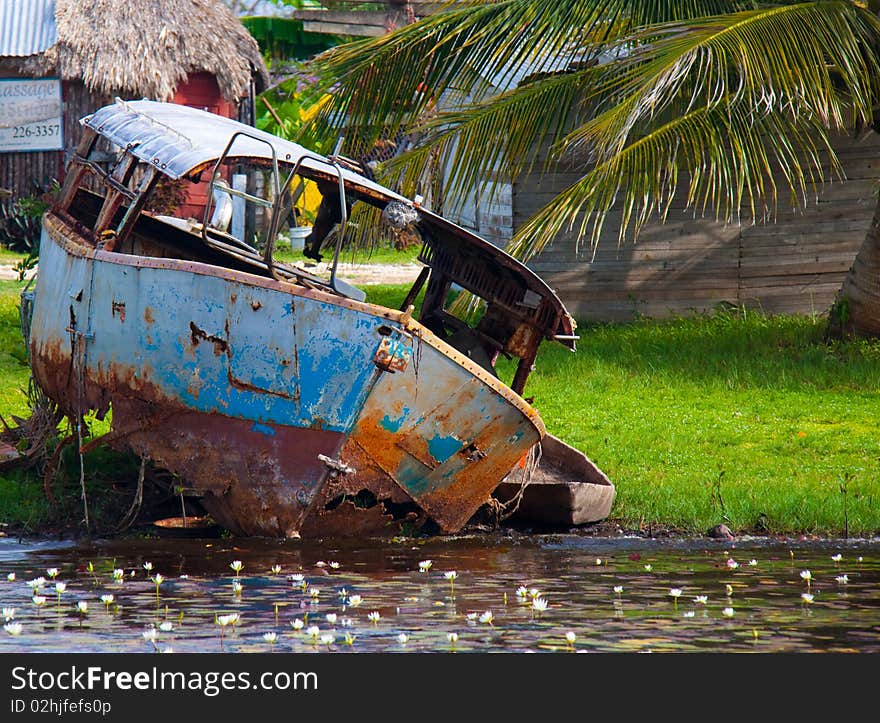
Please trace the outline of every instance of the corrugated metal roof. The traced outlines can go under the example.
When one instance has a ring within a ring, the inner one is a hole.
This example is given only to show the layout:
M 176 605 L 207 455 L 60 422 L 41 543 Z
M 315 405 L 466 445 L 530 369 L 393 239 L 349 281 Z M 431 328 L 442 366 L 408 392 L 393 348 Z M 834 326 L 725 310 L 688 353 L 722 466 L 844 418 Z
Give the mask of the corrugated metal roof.
M 55 0 L 0 0 L 0 57 L 21 57 L 43 52 L 57 41 L 57 35 L 54 12 Z

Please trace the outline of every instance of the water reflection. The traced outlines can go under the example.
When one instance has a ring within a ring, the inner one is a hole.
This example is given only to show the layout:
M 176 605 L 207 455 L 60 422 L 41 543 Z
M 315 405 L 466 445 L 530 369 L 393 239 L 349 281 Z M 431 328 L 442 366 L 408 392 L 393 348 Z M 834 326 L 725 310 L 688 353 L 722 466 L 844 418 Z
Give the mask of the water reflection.
M 722 543 L 699 541 L 600 540 L 571 535 L 466 537 L 355 542 L 280 542 L 245 540 L 120 540 L 77 545 L 23 544 L 0 539 L 0 600 L 6 628 L 0 636 L 0 651 L 211 652 L 504 651 L 868 651 L 880 652 L 880 541 L 776 542 L 757 540 Z

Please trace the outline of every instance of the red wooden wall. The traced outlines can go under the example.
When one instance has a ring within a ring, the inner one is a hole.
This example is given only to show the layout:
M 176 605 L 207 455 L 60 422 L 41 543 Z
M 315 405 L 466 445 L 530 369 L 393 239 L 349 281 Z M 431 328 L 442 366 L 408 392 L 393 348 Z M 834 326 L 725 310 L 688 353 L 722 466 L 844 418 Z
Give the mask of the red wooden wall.
M 222 97 L 216 78 L 208 72 L 198 72 L 188 76 L 187 80 L 179 86 L 171 102 L 196 108 L 234 119 L 238 115 L 236 106 Z M 188 185 L 186 202 L 175 211 L 173 215 L 185 218 L 193 217 L 199 221 L 203 219 L 205 205 L 207 198 L 208 180 L 196 185 Z

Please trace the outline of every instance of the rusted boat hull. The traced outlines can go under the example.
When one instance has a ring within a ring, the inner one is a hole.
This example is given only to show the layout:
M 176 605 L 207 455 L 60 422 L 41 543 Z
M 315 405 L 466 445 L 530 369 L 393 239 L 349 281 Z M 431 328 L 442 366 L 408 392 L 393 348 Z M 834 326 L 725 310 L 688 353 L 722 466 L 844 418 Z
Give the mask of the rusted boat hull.
M 295 536 L 329 471 L 318 455 L 335 459 L 382 371 L 372 362 L 389 319 L 322 298 L 293 294 L 278 282 L 232 271 L 171 259 L 156 259 L 97 251 L 78 244 L 75 235 L 57 219 L 46 216 L 29 342 L 31 363 L 36 380 L 72 419 L 91 409 L 101 415 L 113 407 L 111 442 L 128 446 L 180 475 L 201 494 L 216 517 L 236 533 Z
M 490 497 L 493 490 L 523 455 L 542 438 L 545 429 L 536 411 L 492 376 L 449 347 L 439 354 L 426 340 L 442 345 L 427 330 L 421 329 L 413 348 L 414 361 L 404 371 L 381 377 L 341 452 L 341 458 L 357 471 L 330 483 L 308 519 L 307 530 L 310 535 L 326 534 L 329 529 L 338 534 L 393 534 L 431 518 L 443 533 L 457 532 Z M 355 500 L 365 497 L 377 504 L 360 508 Z M 460 373 L 463 364 L 473 365 L 468 376 Z M 416 509 L 407 506 L 408 500 L 415 503 Z
M 112 430 L 107 441 L 129 448 L 180 475 L 218 521 L 238 534 L 294 537 L 305 527 L 315 534 L 334 534 L 319 521 L 339 494 L 367 489 L 393 504 L 417 505 L 415 517 L 431 516 L 445 533 L 459 530 L 514 464 L 545 432 L 539 416 L 522 398 L 405 314 L 286 283 L 195 262 L 101 251 L 81 244 L 69 226 L 50 214 L 46 216 L 29 342 L 32 369 L 39 384 L 73 419 L 91 409 L 102 415 L 112 407 Z M 357 472 L 332 482 L 321 456 L 352 465 Z

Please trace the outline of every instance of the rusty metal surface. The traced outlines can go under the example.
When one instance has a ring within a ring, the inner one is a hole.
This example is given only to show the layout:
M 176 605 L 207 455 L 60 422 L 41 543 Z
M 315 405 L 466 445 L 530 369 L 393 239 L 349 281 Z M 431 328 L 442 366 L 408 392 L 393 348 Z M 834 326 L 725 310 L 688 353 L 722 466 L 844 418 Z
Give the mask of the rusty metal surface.
M 525 452 L 545 433 L 537 412 L 493 376 L 402 313 L 271 280 L 193 262 L 147 258 L 87 249 L 58 218 L 47 215 L 30 343 L 34 373 L 41 385 L 71 416 L 91 408 L 103 414 L 112 405 L 114 430 L 121 432 L 117 441 L 173 470 L 199 490 L 216 519 L 238 533 L 279 536 L 335 534 L 343 529 L 353 534 L 392 530 L 430 515 L 444 533 L 460 529 Z M 326 455 L 358 470 L 330 482 L 318 455 Z M 363 509 L 340 497 L 370 492 L 378 503 Z M 421 510 L 391 511 L 414 501 Z
M 70 238 L 64 248 L 56 242 L 60 222 L 47 216 L 30 337 L 32 367 L 39 384 L 73 417 L 90 409 L 104 414 L 112 404 L 114 431 L 132 429 L 118 441 L 180 474 L 205 496 L 206 505 L 227 527 L 245 534 L 294 535 L 322 487 L 328 470 L 317 455 L 336 458 L 380 372 L 372 361 L 382 337 L 377 330 L 388 320 L 354 309 L 274 289 L 181 270 L 112 263 L 114 253 L 82 251 L 78 256 Z

